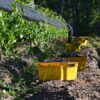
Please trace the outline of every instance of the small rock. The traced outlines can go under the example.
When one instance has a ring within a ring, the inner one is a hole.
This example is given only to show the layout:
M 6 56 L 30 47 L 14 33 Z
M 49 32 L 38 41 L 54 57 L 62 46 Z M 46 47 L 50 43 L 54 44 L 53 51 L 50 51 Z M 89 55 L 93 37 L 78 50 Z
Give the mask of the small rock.
M 8 92 L 5 90 L 3 90 L 3 93 L 6 94 Z
M 11 78 L 7 75 L 3 77 L 3 81 L 7 84 L 11 83 Z

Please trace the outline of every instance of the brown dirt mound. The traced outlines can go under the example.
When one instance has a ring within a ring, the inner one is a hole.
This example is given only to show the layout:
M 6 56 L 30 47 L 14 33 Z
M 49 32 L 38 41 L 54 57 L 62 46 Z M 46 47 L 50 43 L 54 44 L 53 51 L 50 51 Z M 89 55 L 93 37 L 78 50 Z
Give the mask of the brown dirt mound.
M 97 62 L 98 55 L 95 49 L 93 48 L 86 48 L 82 50 L 82 54 L 83 53 L 86 55 L 88 60 L 87 61 L 87 68 L 86 70 L 82 72 L 78 72 L 78 76 L 76 80 L 74 81 L 61 81 L 57 80 L 53 81 L 47 81 L 40 83 L 40 87 L 42 88 L 42 92 L 36 94 L 32 94 L 32 96 L 28 97 L 26 95 L 26 100 L 29 100 L 34 98 L 34 100 L 100 100 L 100 70 L 98 66 L 98 60 Z

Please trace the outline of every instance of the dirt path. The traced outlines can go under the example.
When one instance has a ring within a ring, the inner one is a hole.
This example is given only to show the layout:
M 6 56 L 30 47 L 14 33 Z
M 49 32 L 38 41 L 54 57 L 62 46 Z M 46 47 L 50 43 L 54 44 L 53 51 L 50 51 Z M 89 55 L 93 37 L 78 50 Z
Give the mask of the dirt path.
M 100 100 L 100 66 L 97 59 L 99 59 L 99 55 L 97 51 L 96 52 L 95 48 L 86 48 L 83 50 L 84 54 L 86 54 L 88 59 L 87 63 L 87 67 L 85 71 L 81 72 L 78 72 L 78 76 L 76 80 L 75 81 L 71 81 L 67 82 L 55 80 L 56 81 L 49 81 L 43 82 L 39 84 L 42 88 L 42 92 L 34 94 L 31 94 L 31 96 L 27 95 L 25 98 L 27 99 L 25 100 L 34 100 L 32 99 L 37 100 Z
M 38 84 L 40 88 L 41 86 L 41 92 L 34 93 L 32 92 L 24 95 L 23 98 L 26 100 L 100 100 L 100 52 L 98 47 L 98 50 L 92 46 L 91 47 L 83 49 L 82 53 L 83 52 L 86 55 L 88 59 L 87 62 L 87 66 L 86 70 L 82 72 L 78 72 L 78 76 L 76 80 L 74 81 L 61 81 L 57 80 L 51 81 L 37 82 L 37 86 Z M 3 81 L 8 84 L 9 83 L 11 83 L 10 75 L 13 73 L 10 73 L 8 69 L 0 66 L 0 83 L 1 85 Z M 9 100 L 13 100 L 13 96 L 12 98 L 9 94 L 8 96 Z M 10 70 L 13 72 L 13 65 Z M 14 74 L 18 73 L 17 72 L 17 70 L 15 70 Z M 19 67 L 20 69 L 24 63 Z M 10 61 L 10 63 L 13 63 L 11 60 Z

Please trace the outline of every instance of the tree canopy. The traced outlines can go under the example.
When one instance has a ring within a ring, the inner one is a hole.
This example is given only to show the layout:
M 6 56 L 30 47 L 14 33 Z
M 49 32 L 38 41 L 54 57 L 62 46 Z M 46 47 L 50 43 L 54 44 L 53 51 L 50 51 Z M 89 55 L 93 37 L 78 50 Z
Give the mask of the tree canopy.
M 48 7 L 58 12 L 58 14 L 60 14 L 64 17 L 67 22 L 71 23 L 74 29 L 74 34 L 76 35 L 80 34 L 78 35 L 86 35 L 96 33 L 94 34 L 99 34 L 100 30 L 99 27 L 100 29 L 100 0 L 35 0 L 35 3 L 39 5 L 41 5 L 45 7 Z

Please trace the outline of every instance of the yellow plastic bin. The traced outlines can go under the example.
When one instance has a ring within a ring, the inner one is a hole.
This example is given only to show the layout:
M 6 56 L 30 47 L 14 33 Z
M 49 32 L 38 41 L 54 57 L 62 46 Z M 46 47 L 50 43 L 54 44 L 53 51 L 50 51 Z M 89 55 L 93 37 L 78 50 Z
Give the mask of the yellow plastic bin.
M 81 46 L 77 44 L 73 43 L 66 43 L 66 51 L 67 53 L 72 52 L 80 52 L 81 50 Z
M 81 37 L 78 37 L 74 38 L 74 41 L 81 46 L 86 46 L 88 42 L 87 38 Z
M 66 60 L 70 60 L 76 62 L 74 61 L 78 62 L 78 71 L 84 71 L 86 68 L 87 57 L 85 56 L 80 56 L 78 57 L 67 57 L 63 58 Z
M 77 72 L 78 62 L 39 62 L 38 65 L 38 69 L 39 79 L 42 80 L 75 80 L 77 77 Z
M 73 43 L 68 43 L 64 44 L 66 45 L 66 50 L 67 54 L 69 52 L 80 52 L 82 48 L 82 46 L 86 46 L 88 42 L 89 41 L 85 38 L 81 37 L 75 37 L 72 42 Z

